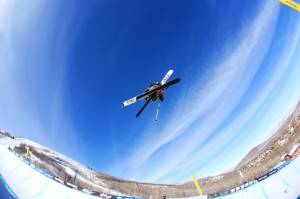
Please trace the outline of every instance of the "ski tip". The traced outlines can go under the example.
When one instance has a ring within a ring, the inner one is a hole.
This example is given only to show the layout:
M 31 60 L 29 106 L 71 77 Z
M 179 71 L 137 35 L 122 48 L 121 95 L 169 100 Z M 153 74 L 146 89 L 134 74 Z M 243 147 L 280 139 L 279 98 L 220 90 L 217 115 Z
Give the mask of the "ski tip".
M 175 80 L 176 82 L 180 82 L 182 80 L 180 78 L 176 78 Z

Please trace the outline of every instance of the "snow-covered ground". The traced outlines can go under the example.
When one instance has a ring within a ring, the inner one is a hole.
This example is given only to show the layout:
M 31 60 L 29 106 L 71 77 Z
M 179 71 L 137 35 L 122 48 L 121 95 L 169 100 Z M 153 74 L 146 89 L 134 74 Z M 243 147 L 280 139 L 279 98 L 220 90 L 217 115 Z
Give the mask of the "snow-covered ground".
M 6 147 L 10 147 L 12 149 L 17 145 L 19 145 L 19 141 L 15 140 L 17 139 L 12 139 L 8 137 L 4 136 L 6 137 L 1 137 L 0 142 L 0 144 L 6 146 Z
M 28 165 L 16 156 L 15 154 L 8 150 L 7 146 L 0 145 L 0 174 L 14 193 L 20 198 L 25 199 L 54 198 L 58 199 L 75 198 L 88 198 L 95 199 L 100 197 L 93 196 L 77 190 L 70 188 L 49 178 Z M 296 199 L 300 194 L 300 190 L 299 186 L 300 182 L 300 158 L 297 158 L 284 168 L 268 178 L 258 183 L 240 191 L 219 198 L 242 199 L 289 199 L 291 198 Z M 201 198 L 206 198 L 205 196 Z
M 25 163 L 21 160 L 14 154 L 5 147 L 0 144 L 0 172 L 3 178 L 11 189 L 19 198 L 24 199 L 55 198 L 59 199 L 74 198 L 100 198 L 98 197 L 89 195 L 71 188 L 65 186 L 47 177 Z
M 225 199 L 247 199 L 245 198 L 254 199 L 297 199 L 300 195 L 300 190 L 299 186 L 300 182 L 300 159 L 298 158 L 277 173 L 271 176 L 263 181 L 243 190 L 220 198 Z
M 3 145 L 12 149 L 17 146 L 21 144 L 25 144 L 25 145 L 34 147 L 35 150 L 42 152 L 47 156 L 49 157 L 58 158 L 63 160 L 70 165 L 77 168 L 78 172 L 82 173 L 85 177 L 82 176 L 78 174 L 76 178 L 80 180 L 90 186 L 97 187 L 102 190 L 106 193 L 113 195 L 121 195 L 121 194 L 115 191 L 108 189 L 104 186 L 106 184 L 103 182 L 98 178 L 96 178 L 89 168 L 63 155 L 52 150 L 50 150 L 43 146 L 37 143 L 27 139 L 21 138 L 16 138 L 12 139 L 9 137 L 4 136 L 0 138 L 0 145 Z M 65 169 L 64 170 L 65 173 L 70 175 L 71 176 L 75 176 L 75 171 L 71 168 L 65 165 L 61 165 L 61 167 Z M 38 158 L 31 154 L 31 161 L 35 160 L 39 161 Z

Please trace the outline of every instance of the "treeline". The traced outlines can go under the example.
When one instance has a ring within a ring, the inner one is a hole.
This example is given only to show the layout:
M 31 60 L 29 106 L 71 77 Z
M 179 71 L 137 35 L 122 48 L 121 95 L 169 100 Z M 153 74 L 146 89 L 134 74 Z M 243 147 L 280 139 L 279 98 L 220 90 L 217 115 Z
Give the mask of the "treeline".
M 13 139 L 15 139 L 15 137 L 9 133 L 10 132 L 0 130 L 0 135 L 9 137 Z

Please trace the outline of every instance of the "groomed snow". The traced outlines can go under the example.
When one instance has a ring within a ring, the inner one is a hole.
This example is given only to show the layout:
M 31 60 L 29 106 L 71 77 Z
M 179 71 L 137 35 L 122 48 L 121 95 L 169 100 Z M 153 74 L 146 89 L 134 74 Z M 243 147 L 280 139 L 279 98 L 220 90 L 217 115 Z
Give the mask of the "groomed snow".
M 22 161 L 14 154 L 10 151 L 4 146 L 0 144 L 0 173 L 8 185 L 19 198 L 26 199 L 54 199 L 52 198 L 61 199 L 65 199 L 69 198 L 76 199 L 80 199 L 84 198 L 89 199 L 99 199 L 100 197 L 89 195 L 82 192 L 65 186 L 47 177 Z
M 40 199 L 44 198 L 46 199 L 50 198 L 63 199 L 70 198 L 75 199 L 80 198 L 89 199 L 99 199 L 100 197 L 93 196 L 65 186 L 47 177 L 22 161 L 4 145 L 0 145 L 0 173 L 8 185 L 19 198 L 26 199 Z M 297 198 L 300 194 L 299 183 L 300 185 L 300 158 L 297 158 L 284 168 L 268 178 L 243 190 L 219 198 L 226 199 L 248 199 L 270 199 Z M 200 198 L 206 198 L 205 196 Z

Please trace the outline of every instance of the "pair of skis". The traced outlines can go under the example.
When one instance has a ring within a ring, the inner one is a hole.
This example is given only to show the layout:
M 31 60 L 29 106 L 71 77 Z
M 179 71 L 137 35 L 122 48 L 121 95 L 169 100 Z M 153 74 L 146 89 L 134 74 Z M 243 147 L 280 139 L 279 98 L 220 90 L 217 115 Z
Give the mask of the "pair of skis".
M 156 92 L 160 90 L 162 90 L 166 89 L 170 86 L 175 84 L 179 82 L 180 80 L 181 79 L 177 78 L 169 82 L 167 82 L 169 78 L 170 78 L 174 71 L 173 70 L 169 70 L 161 81 L 159 86 L 158 87 L 154 89 L 141 94 L 123 102 L 123 107 L 126 107 L 135 103 L 138 101 L 143 99 L 147 97 L 148 96 L 150 96 Z M 151 101 L 152 101 L 152 98 L 149 98 L 142 107 L 136 115 L 136 117 L 139 117 L 140 115 Z M 159 110 L 159 103 L 158 106 L 156 115 L 156 119 L 157 121 Z
M 135 103 L 139 100 L 141 100 L 148 96 L 149 95 L 150 95 L 161 89 L 165 85 L 167 81 L 173 73 L 173 70 L 169 70 L 162 80 L 161 82 L 161 86 L 159 86 L 159 87 L 155 89 L 144 93 L 134 97 L 130 99 L 123 102 L 123 107 L 126 107 Z
M 181 80 L 178 78 L 176 79 L 175 79 L 165 84 L 160 86 L 155 89 L 140 95 L 136 97 L 138 99 L 136 100 L 143 99 L 147 96 L 152 94 L 159 90 L 168 88 L 170 86 L 179 82 Z M 149 99 L 148 99 L 136 115 L 136 117 L 139 117 L 140 115 L 151 101 L 152 101 L 152 98 L 151 98 Z M 159 103 L 158 105 L 156 117 L 156 121 L 157 120 L 159 108 Z

